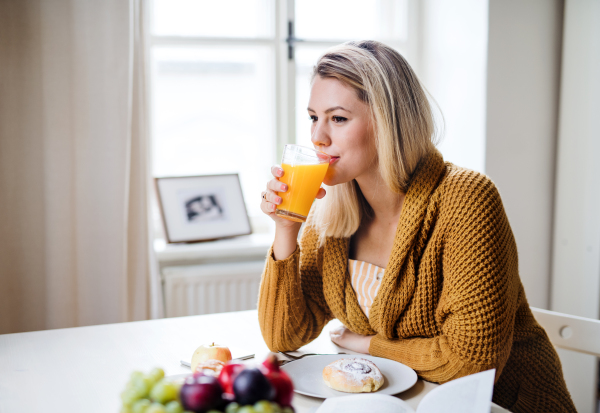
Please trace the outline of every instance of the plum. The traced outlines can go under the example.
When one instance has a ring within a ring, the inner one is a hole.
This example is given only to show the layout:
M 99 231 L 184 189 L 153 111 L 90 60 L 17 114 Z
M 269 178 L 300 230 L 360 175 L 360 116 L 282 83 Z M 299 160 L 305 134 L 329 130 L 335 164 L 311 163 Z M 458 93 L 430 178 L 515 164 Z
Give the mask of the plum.
M 234 380 L 233 385 L 233 389 L 236 402 L 243 406 L 253 404 L 261 400 L 272 400 L 275 394 L 273 386 L 261 371 L 257 368 L 252 368 L 241 371 Z

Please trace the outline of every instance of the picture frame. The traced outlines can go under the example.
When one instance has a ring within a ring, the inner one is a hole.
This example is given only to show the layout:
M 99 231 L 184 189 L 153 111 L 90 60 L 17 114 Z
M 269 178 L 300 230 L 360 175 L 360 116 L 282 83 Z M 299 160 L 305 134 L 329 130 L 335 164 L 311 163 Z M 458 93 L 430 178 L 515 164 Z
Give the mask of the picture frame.
M 174 177 L 155 177 L 155 186 L 166 237 L 168 243 L 188 243 L 209 241 L 252 233 L 238 174 L 184 176 Z

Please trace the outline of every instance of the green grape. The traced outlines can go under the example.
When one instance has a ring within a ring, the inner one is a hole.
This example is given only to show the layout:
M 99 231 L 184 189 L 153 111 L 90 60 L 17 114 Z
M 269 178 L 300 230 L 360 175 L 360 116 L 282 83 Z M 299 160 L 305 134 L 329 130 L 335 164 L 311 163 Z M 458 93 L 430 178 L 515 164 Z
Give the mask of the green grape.
M 165 405 L 166 412 L 169 413 L 183 413 L 184 411 L 182 406 L 179 402 L 179 401 L 174 400 L 169 402 Z
M 142 377 L 143 379 L 144 375 L 141 371 L 133 371 L 130 376 L 130 380 L 133 382 L 136 378 L 141 377 Z
M 207 413 L 222 413 L 221 411 L 212 409 L 206 412 Z
M 240 407 L 238 403 L 237 402 L 233 402 L 228 404 L 225 410 L 225 413 L 238 413 L 238 411 Z
M 146 413 L 146 412 L 148 408 L 151 404 L 150 400 L 146 399 L 142 399 L 137 401 L 132 405 L 132 413 Z
M 148 408 L 145 413 L 166 413 L 166 411 L 165 406 L 159 403 L 152 403 Z
M 282 413 L 294 413 L 294 410 L 290 407 L 285 407 L 282 409 Z
M 133 413 L 131 407 L 127 406 L 123 406 L 120 411 L 120 413 Z
M 140 398 L 137 393 L 134 389 L 127 389 L 121 393 L 121 399 L 123 403 L 124 406 L 130 406 L 136 401 Z
M 153 401 L 165 404 L 170 401 L 177 399 L 178 395 L 178 390 L 177 386 L 171 383 L 162 380 L 155 384 L 152 388 L 150 392 L 150 396 Z
M 150 372 L 147 377 L 154 383 L 158 382 L 159 381 L 164 378 L 165 374 L 163 369 L 161 368 L 155 368 L 150 371 Z
M 263 400 L 256 403 L 255 402 L 254 408 L 257 413 L 274 413 L 274 409 L 272 405 L 269 401 L 265 400 Z
M 153 386 L 153 382 L 148 378 L 144 376 L 136 376 L 132 381 L 131 388 L 135 391 L 139 398 L 147 398 Z
M 241 407 L 238 411 L 238 413 L 257 413 L 253 406 L 249 405 Z
M 282 411 L 281 407 L 277 403 L 273 402 L 271 402 L 271 405 L 274 413 L 281 413 Z

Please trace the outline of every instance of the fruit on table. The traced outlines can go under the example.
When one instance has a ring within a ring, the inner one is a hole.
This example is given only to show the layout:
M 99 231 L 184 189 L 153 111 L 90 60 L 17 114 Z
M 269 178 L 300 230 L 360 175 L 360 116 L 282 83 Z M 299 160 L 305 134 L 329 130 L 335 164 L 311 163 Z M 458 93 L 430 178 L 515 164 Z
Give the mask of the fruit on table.
M 237 413 L 240 407 L 238 403 L 236 402 L 231 402 L 226 406 L 225 413 Z
M 164 371 L 158 367 L 145 374 L 135 370 L 131 375 L 125 389 L 121 394 L 121 399 L 123 403 L 121 413 L 184 413 L 181 405 L 178 400 L 179 392 L 179 385 L 164 379 Z
M 226 410 L 225 413 L 294 413 L 294 410 L 290 407 L 286 407 L 282 409 L 277 403 L 265 400 L 261 400 L 253 405 L 240 406 L 235 403 L 231 403 Z M 233 405 L 232 409 L 229 408 Z
M 247 367 L 244 364 L 230 363 L 224 366 L 221 372 L 218 377 L 219 382 L 222 387 L 224 392 L 229 395 L 233 396 L 233 382 L 237 375 Z
M 146 399 L 140 399 L 133 403 L 133 404 L 131 408 L 132 413 L 145 413 L 149 406 L 152 404 L 150 400 Z
M 279 407 L 277 404 L 264 400 L 260 401 L 259 401 L 254 405 L 254 409 L 256 413 L 276 413 L 276 411 L 280 411 Z
M 182 404 L 185 409 L 199 413 L 203 413 L 213 409 L 219 409 L 224 406 L 225 402 L 222 397 L 223 391 L 221 385 L 216 377 L 199 374 L 187 378 L 181 388 L 180 395 Z
M 164 405 L 159 403 L 152 403 L 147 409 L 144 413 L 166 413 L 166 410 Z
M 164 404 L 177 399 L 178 395 L 178 387 L 173 383 L 169 382 L 165 380 L 161 380 L 153 386 L 150 392 L 150 398 L 154 401 L 159 403 Z
M 213 359 L 223 361 L 221 362 L 225 363 L 233 359 L 232 358 L 230 350 L 225 346 L 220 345 L 214 343 L 208 344 L 204 344 L 198 347 L 195 351 L 192 356 L 191 364 L 191 368 L 192 372 L 195 372 L 198 365 L 199 364 L 207 360 Z
M 272 400 L 274 393 L 273 387 L 269 381 L 258 368 L 252 368 L 241 371 L 234 380 L 233 385 L 233 389 L 236 402 L 243 406 L 253 404 L 261 400 Z
M 290 405 L 293 386 L 288 376 L 280 369 L 275 356 L 271 356 L 256 368 L 248 368 L 243 364 L 232 363 L 226 364 L 218 377 L 213 376 L 211 371 L 198 372 L 187 378 L 182 386 L 164 378 L 165 374 L 163 370 L 158 368 L 152 370 L 147 374 L 137 371 L 133 372 L 121 396 L 123 403 L 121 413 L 291 413 L 295 412 Z
M 165 406 L 166 413 L 183 413 L 184 411 L 183 407 L 179 401 L 172 401 L 168 403 Z
M 147 377 L 154 383 L 156 383 L 162 379 L 164 378 L 165 374 L 163 369 L 161 368 L 155 368 L 150 371 L 150 372 Z
M 271 353 L 262 364 L 261 369 L 275 390 L 275 396 L 271 399 L 283 407 L 291 406 L 291 404 L 294 392 L 293 382 L 292 381 L 285 371 L 281 370 L 277 359 L 275 355 Z

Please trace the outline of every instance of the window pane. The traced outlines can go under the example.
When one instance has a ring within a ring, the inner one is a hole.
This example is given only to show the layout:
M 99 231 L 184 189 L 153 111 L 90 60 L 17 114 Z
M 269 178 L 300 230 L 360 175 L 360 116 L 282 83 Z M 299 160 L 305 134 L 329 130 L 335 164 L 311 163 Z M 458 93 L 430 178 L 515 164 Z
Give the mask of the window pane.
M 176 36 L 240 37 L 244 38 L 261 37 L 272 37 L 274 33 L 274 0 L 158 0 L 154 0 L 152 12 L 152 31 L 153 35 Z
M 155 176 L 176 176 L 229 173 L 239 173 L 249 214 L 256 215 L 260 213 L 258 197 L 270 175 L 269 170 L 275 159 L 274 119 L 273 58 L 272 50 L 269 46 L 220 47 L 155 47 L 152 52 L 153 152 L 153 171 Z
M 408 0 L 297 0 L 295 8 L 296 17 L 295 32 L 296 36 L 303 39 L 344 40 L 353 40 L 366 39 L 407 41 L 408 9 Z
M 310 132 L 311 124 L 307 110 L 308 103 L 310 95 L 310 78 L 313 68 L 317 62 L 318 58 L 326 51 L 328 47 L 308 46 L 297 44 L 295 51 L 296 75 L 296 143 L 305 146 L 312 147 Z

